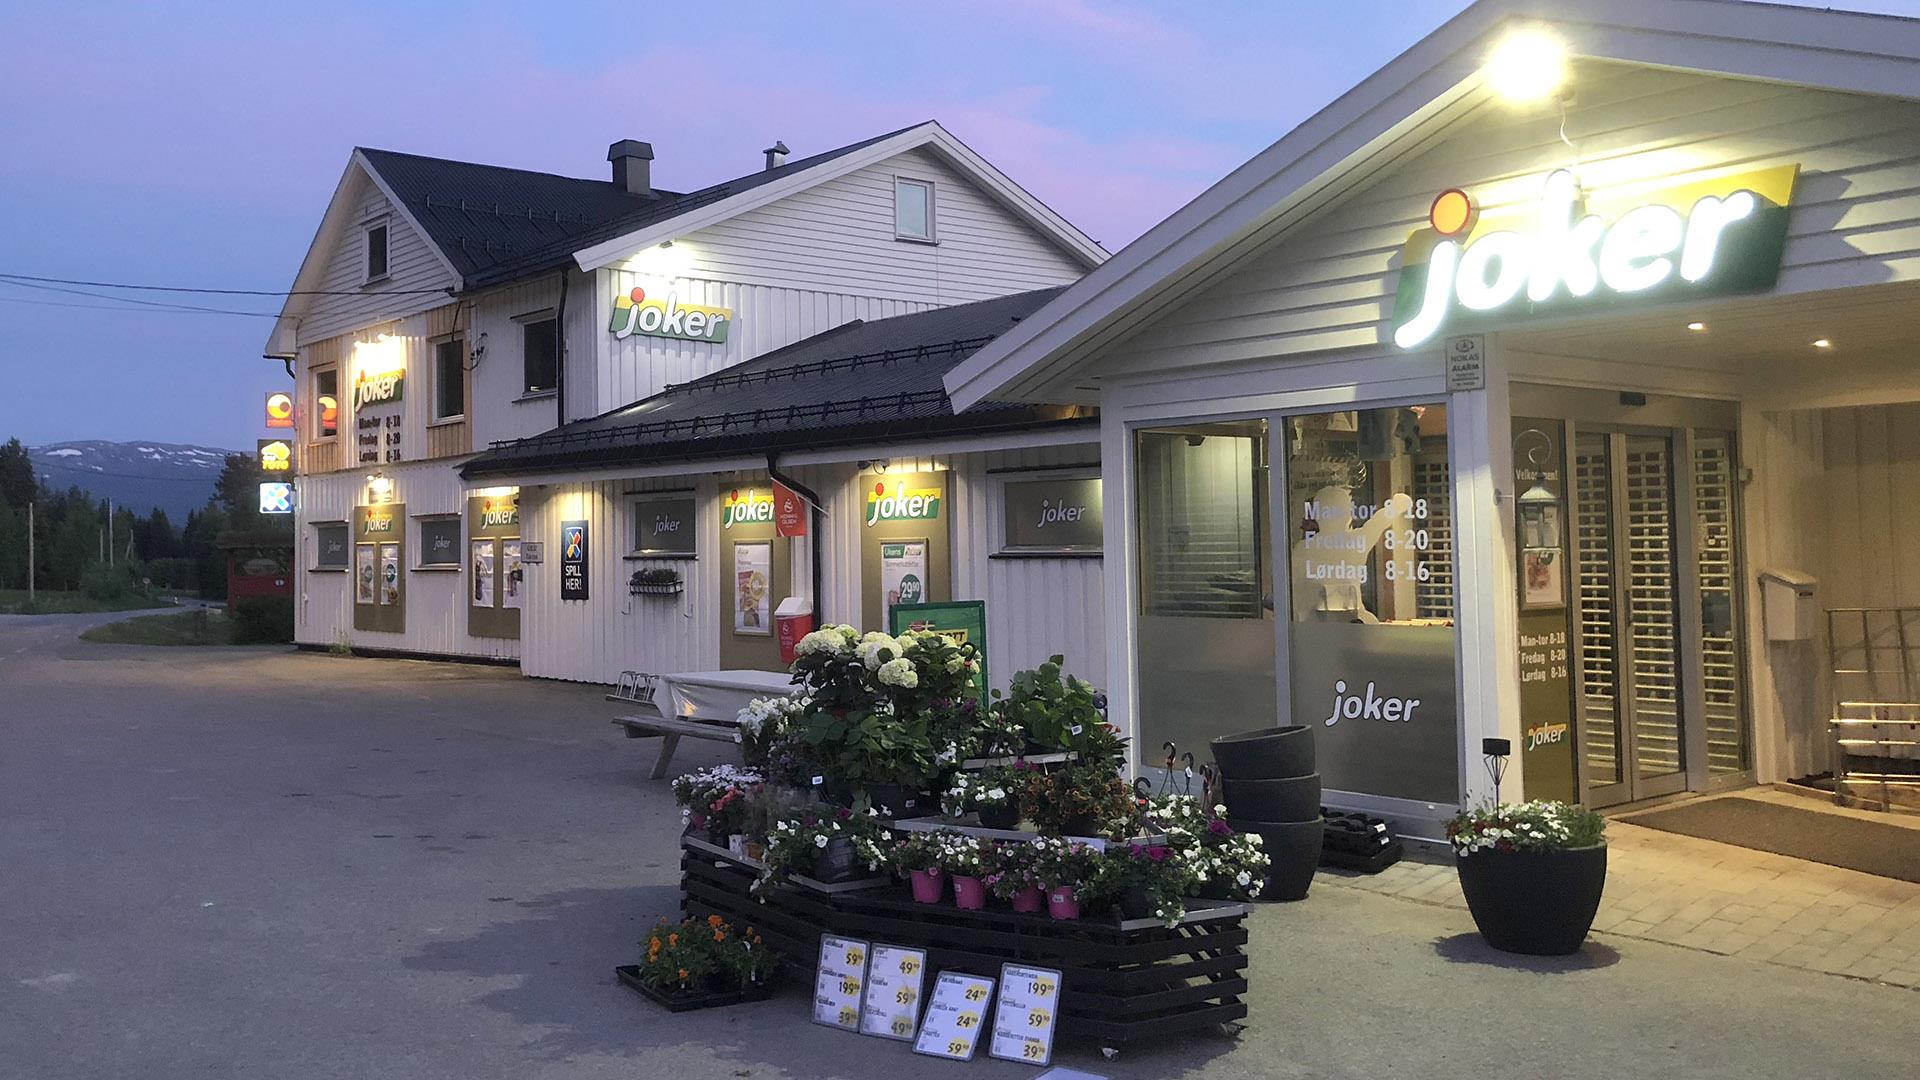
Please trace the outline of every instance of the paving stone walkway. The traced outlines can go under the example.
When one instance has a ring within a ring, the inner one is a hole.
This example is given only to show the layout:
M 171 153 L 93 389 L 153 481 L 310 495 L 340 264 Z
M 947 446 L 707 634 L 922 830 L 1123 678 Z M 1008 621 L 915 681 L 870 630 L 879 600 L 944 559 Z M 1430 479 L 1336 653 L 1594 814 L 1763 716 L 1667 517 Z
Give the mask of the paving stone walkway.
M 1920 885 L 1661 831 L 1616 820 L 1609 822 L 1609 880 L 1594 927 L 1596 934 L 1658 941 L 1702 951 L 1920 989 Z M 1452 865 L 1404 861 L 1373 877 L 1323 870 L 1318 886 L 1358 889 L 1446 907 L 1465 908 Z M 1797 796 L 1746 793 L 1747 797 L 1796 800 Z

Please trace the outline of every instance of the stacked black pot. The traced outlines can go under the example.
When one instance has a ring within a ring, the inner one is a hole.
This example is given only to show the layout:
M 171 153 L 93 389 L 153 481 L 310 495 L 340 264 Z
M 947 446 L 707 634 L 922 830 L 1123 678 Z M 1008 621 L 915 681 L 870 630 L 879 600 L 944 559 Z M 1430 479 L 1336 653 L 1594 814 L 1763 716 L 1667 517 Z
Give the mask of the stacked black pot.
M 1259 834 L 1271 862 L 1261 899 L 1294 900 L 1305 899 L 1321 857 L 1325 823 L 1320 811 L 1321 781 L 1316 769 L 1312 728 L 1300 725 L 1258 729 L 1213 740 L 1210 747 L 1221 779 L 1221 796 L 1234 830 Z

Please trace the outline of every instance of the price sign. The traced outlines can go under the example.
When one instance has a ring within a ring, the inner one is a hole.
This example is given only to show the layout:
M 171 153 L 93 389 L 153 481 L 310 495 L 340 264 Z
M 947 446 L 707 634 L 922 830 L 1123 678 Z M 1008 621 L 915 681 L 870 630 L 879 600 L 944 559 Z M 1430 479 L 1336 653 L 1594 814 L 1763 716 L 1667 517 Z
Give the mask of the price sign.
M 995 980 L 956 972 L 940 972 L 913 1049 L 918 1053 L 957 1060 L 972 1060 L 993 998 Z
M 872 947 L 860 1024 L 860 1033 L 911 1042 L 917 1033 L 920 1006 L 924 995 L 926 951 L 876 944 Z
M 856 1032 L 860 1025 L 860 1007 L 867 977 L 870 947 L 865 941 L 823 935 L 821 939 L 813 1012 L 814 1022 Z
M 1002 968 L 999 1000 L 996 1007 L 989 1053 L 991 1057 L 1043 1066 L 1049 1064 L 1062 980 L 1060 971 L 1005 964 Z

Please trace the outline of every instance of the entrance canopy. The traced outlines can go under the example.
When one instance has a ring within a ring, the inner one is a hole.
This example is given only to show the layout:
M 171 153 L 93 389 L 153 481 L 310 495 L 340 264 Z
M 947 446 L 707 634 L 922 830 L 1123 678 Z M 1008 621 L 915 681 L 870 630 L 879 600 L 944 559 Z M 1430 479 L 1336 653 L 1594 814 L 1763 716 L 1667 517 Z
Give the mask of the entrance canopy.
M 1633 0 L 1581 7 L 1575 22 L 1564 5 L 1514 0 L 1481 0 L 1211 188 L 946 376 L 957 408 L 987 399 L 1095 401 L 1105 380 L 1125 372 L 1135 343 L 1182 337 L 1194 364 L 1393 344 L 1391 317 L 1403 240 L 1422 223 L 1432 199 L 1448 186 L 1525 184 L 1490 196 L 1487 205 L 1530 198 L 1548 171 L 1573 165 L 1586 189 L 1797 163 L 1803 171 L 1776 293 L 1816 292 L 1920 279 L 1920 239 L 1897 223 L 1912 219 L 1901 187 L 1875 164 L 1902 160 L 1904 151 L 1822 154 L 1840 139 L 1905 143 L 1915 117 L 1906 103 L 1920 86 L 1920 22 L 1890 17 L 1716 0 Z M 1504 40 L 1524 31 L 1564 48 L 1571 73 L 1557 97 L 1518 108 L 1496 94 L 1489 61 Z M 1273 271 L 1247 283 L 1245 299 L 1263 318 L 1209 338 L 1188 328 L 1225 314 L 1197 296 L 1229 277 L 1251 278 L 1265 264 Z M 1419 175 L 1404 189 L 1385 175 Z

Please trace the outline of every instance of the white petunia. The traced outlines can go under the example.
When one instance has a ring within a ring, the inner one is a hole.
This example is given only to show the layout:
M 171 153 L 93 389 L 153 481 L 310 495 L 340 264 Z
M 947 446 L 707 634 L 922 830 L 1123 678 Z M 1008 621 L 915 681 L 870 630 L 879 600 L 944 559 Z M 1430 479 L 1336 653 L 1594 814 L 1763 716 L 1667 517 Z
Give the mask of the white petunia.
M 815 836 L 815 847 L 823 849 L 827 846 L 829 842 L 828 837 L 823 834 Z

